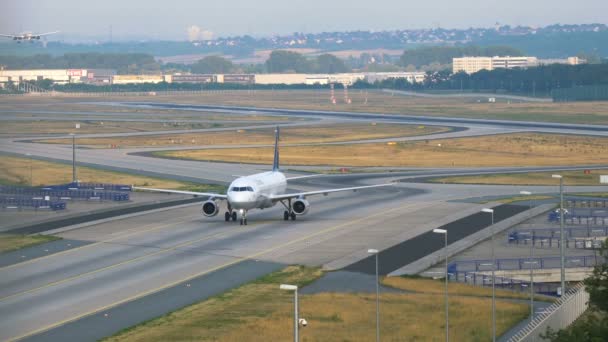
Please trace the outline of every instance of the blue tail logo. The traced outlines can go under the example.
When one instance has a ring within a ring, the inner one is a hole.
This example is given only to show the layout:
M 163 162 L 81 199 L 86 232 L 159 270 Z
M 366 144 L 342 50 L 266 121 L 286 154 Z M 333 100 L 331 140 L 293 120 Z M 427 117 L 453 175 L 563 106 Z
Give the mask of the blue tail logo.
M 280 133 L 279 126 L 276 127 L 275 136 L 275 143 L 274 152 L 273 171 L 275 172 L 279 171 L 279 147 L 278 145 L 279 141 L 279 137 Z

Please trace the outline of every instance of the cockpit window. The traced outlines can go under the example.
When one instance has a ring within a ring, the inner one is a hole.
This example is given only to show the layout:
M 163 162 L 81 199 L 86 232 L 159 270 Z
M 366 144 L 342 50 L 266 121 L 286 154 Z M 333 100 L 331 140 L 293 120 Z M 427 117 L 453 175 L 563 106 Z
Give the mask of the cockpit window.
M 252 187 L 248 186 L 249 187 L 233 187 L 232 186 L 231 191 L 236 192 L 246 192 L 244 191 L 252 192 L 254 191 Z

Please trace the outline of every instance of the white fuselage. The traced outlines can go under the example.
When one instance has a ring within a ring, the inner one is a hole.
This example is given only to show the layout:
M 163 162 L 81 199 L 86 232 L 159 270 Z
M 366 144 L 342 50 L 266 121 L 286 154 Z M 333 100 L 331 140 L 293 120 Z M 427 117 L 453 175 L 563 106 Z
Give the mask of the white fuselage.
M 232 209 L 237 210 L 243 209 L 244 210 L 268 208 L 273 206 L 277 203 L 269 198 L 272 195 L 284 194 L 286 189 L 286 179 L 283 173 L 278 171 L 271 171 L 238 178 L 231 183 L 227 192 L 227 200 Z

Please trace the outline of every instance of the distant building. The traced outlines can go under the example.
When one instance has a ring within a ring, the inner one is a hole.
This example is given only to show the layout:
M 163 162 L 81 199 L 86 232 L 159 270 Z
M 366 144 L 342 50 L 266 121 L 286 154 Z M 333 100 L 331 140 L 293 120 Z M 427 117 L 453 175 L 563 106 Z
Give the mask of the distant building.
M 133 84 L 154 83 L 158 83 L 165 82 L 165 76 L 161 75 L 115 75 L 112 79 L 113 84 Z
M 283 84 L 287 85 L 300 84 L 307 84 L 307 77 L 312 75 L 303 74 L 255 74 L 255 84 Z M 319 78 L 315 74 L 315 79 L 322 84 L 327 84 L 327 79 Z M 313 82 L 309 84 L 314 84 Z
M 497 56 L 493 57 L 469 57 L 453 58 L 453 73 L 462 72 L 460 71 L 470 74 L 483 70 L 508 69 L 517 68 L 525 68 L 537 66 L 540 64 L 536 57 L 531 57 L 523 56 L 519 57 L 503 56 L 505 57 Z
M 492 70 L 492 57 L 462 57 L 460 58 L 453 58 L 453 73 L 457 73 L 463 71 L 468 74 L 472 74 L 481 70 Z
M 171 81 L 174 83 L 213 83 L 217 82 L 217 76 L 212 74 L 176 74 L 171 76 Z
M 254 84 L 255 82 L 255 75 L 253 74 L 225 74 L 221 75 L 217 75 L 218 81 L 219 83 L 220 81 L 220 77 L 222 83 L 226 83 L 239 84 L 247 85 Z
M 370 83 L 379 82 L 388 79 L 397 79 L 401 78 L 406 80 L 411 83 L 421 83 L 425 80 L 426 74 L 425 72 L 378 72 L 374 73 L 368 73 L 364 74 L 365 76 L 365 80 Z
M 32 69 L 28 70 L 0 70 L 0 83 L 13 82 L 15 85 L 25 81 L 32 82 L 41 81 L 47 79 L 56 84 L 77 83 L 89 83 L 98 84 L 109 83 L 111 79 L 116 73 L 116 71 L 111 69 Z
M 543 65 L 560 64 L 573 65 L 586 64 L 587 60 L 577 57 L 569 57 L 565 59 L 541 59 L 538 61 L 539 65 Z
M 526 56 L 518 57 L 512 57 L 508 56 L 504 57 L 500 57 L 496 56 L 497 57 L 492 57 L 492 70 L 504 68 L 504 69 L 521 68 L 525 68 L 538 66 L 538 59 L 535 57 L 524 57 Z

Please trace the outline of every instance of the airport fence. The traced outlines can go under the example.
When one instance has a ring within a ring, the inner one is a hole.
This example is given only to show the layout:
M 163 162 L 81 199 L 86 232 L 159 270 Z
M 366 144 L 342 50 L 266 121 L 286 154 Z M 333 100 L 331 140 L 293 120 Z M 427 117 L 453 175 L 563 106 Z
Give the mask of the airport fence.
M 592 208 L 571 208 L 570 210 L 566 209 L 567 210 L 564 215 L 564 223 L 571 225 L 608 225 L 608 210 L 604 209 Z M 548 217 L 548 221 L 556 223 L 560 221 L 560 217 L 559 210 L 549 212 Z
M 547 341 L 541 337 L 546 333 L 548 328 L 555 330 L 566 328 L 586 311 L 588 307 L 589 296 L 583 284 L 578 284 L 570 289 L 554 303 L 539 314 L 534 319 L 508 340 L 510 342 L 526 342 Z
M 67 208 L 66 201 L 45 199 L 41 197 L 32 197 L 12 196 L 0 195 L 0 207 L 5 210 L 10 209 L 15 209 L 20 210 L 24 209 L 31 208 L 35 210 L 43 210 L 43 209 L 56 211 L 59 210 L 63 210 Z
M 89 201 L 94 200 L 102 201 L 106 200 L 115 201 L 128 201 L 130 197 L 128 192 L 104 191 L 97 190 L 79 189 L 56 190 L 48 188 L 31 188 L 11 186 L 0 186 L 0 194 L 6 194 L 22 196 L 39 197 L 57 200 L 85 200 Z
M 132 191 L 132 185 L 120 184 L 98 183 L 73 182 L 64 184 L 54 185 L 44 187 L 41 189 L 48 190 L 86 190 L 109 191 L 123 191 L 128 192 Z
M 508 235 L 508 243 L 519 245 L 521 244 L 528 245 L 532 244 L 535 248 L 550 248 L 559 247 L 561 242 L 560 235 L 560 229 L 557 227 L 546 228 L 524 229 L 511 231 Z M 568 227 L 564 229 L 564 239 L 566 248 L 593 249 L 599 248 L 608 235 L 608 227 Z
M 480 272 L 458 272 L 456 273 L 449 273 L 449 281 L 456 281 L 477 286 L 492 286 L 492 275 Z M 496 288 L 506 289 L 514 291 L 529 292 L 529 288 L 530 283 L 528 280 L 516 279 L 508 277 L 499 276 L 495 276 L 494 280 Z M 534 289 L 535 293 L 550 295 L 556 295 L 556 285 L 548 283 L 538 282 L 534 282 Z
M 512 258 L 496 259 L 495 270 L 502 271 L 524 270 L 535 269 L 553 269 L 561 267 L 561 260 L 559 256 L 552 257 L 516 258 Z M 491 272 L 493 263 L 491 259 L 484 260 L 477 260 L 455 261 L 448 265 L 448 272 L 454 274 L 468 272 Z M 596 266 L 601 258 L 595 255 L 589 255 L 585 256 L 565 256 L 565 268 L 592 267 Z
M 603 199 L 571 198 L 565 198 L 565 207 L 568 208 L 608 208 L 608 200 Z

